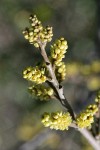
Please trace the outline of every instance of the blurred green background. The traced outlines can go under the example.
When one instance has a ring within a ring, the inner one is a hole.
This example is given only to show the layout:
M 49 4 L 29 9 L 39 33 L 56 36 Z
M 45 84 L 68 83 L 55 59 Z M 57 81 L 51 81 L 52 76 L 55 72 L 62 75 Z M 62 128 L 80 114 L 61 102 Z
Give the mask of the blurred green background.
M 99 67 L 100 45 L 100 4 L 99 0 L 56 0 L 58 1 L 50 0 L 0 0 L 0 150 L 67 150 L 75 150 L 73 149 L 82 150 L 92 150 L 91 146 L 88 143 L 78 132 L 72 129 L 68 131 L 63 132 L 46 129 L 41 125 L 40 118 L 41 114 L 45 111 L 55 111 L 63 109 L 58 102 L 52 100 L 49 102 L 41 102 L 30 96 L 27 90 L 28 85 L 26 81 L 22 77 L 22 72 L 25 67 L 34 65 L 41 57 L 37 50 L 25 40 L 22 34 L 22 30 L 29 25 L 28 19 L 30 14 L 36 14 L 43 24 L 52 26 L 54 32 L 53 41 L 57 38 L 64 36 L 66 40 L 67 39 L 69 47 L 65 60 L 66 64 L 73 63 L 68 66 L 67 75 L 69 75 L 64 82 L 66 96 L 69 100 L 69 102 L 72 106 L 75 112 L 77 113 L 85 107 L 88 103 L 92 102 L 97 92 L 100 87 L 100 71 Z M 49 43 L 47 47 L 47 52 L 49 53 Z

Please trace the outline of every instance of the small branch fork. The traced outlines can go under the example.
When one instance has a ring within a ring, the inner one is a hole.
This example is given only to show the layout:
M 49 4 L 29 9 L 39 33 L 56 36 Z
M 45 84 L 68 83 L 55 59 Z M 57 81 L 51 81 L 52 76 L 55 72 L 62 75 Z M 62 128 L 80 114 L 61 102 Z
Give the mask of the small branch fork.
M 57 79 L 52 65 L 46 53 L 45 49 L 46 43 L 42 43 L 38 38 L 38 43 L 40 47 L 38 48 L 40 48 L 40 52 L 45 62 L 51 78 L 52 79 L 47 81 L 47 82 L 54 90 L 57 96 L 56 96 L 57 98 L 61 103 L 68 111 L 71 115 L 73 120 L 75 120 L 75 112 L 74 114 L 73 110 L 70 105 L 68 101 L 64 95 L 63 87 L 60 85 Z M 95 139 L 87 129 L 79 129 L 75 123 L 72 123 L 70 127 L 72 127 L 76 129 L 87 139 L 89 143 L 93 146 L 94 150 L 100 150 L 100 146 Z

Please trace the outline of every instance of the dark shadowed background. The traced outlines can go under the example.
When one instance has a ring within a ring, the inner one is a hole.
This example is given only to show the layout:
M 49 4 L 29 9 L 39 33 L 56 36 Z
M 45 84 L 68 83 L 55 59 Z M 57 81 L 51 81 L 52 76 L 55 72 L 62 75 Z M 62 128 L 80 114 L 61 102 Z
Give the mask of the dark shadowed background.
M 88 143 L 78 132 L 72 129 L 64 132 L 47 129 L 42 126 L 41 121 L 41 114 L 46 111 L 52 112 L 53 111 L 61 110 L 63 109 L 58 102 L 52 100 L 48 102 L 41 102 L 32 97 L 28 92 L 28 83 L 23 79 L 22 75 L 22 71 L 28 66 L 35 65 L 37 61 L 41 59 L 41 57 L 37 49 L 28 43 L 24 38 L 22 34 L 22 30 L 29 25 L 28 19 L 30 14 L 36 14 L 41 21 L 42 21 L 44 25 L 49 25 L 53 26 L 54 35 L 53 37 L 53 41 L 57 38 L 64 36 L 68 42 L 69 48 L 66 57 L 65 61 L 67 66 L 67 76 L 64 82 L 65 89 L 64 90 L 69 101 L 73 108 L 76 113 L 80 112 L 86 105 L 93 101 L 97 91 L 100 87 L 100 65 L 99 59 L 100 53 L 100 0 L 32 0 L 0 0 L 0 150 L 68 150 L 92 150 L 91 146 Z M 49 43 L 47 49 L 47 53 L 49 53 Z

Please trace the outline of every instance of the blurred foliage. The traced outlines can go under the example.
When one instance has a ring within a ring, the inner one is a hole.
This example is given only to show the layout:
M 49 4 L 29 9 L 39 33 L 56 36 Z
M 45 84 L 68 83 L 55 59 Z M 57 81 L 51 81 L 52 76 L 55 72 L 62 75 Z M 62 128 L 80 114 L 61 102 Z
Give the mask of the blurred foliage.
M 100 61 L 98 60 L 94 60 L 96 61 L 91 62 L 91 64 L 83 64 L 79 62 L 72 62 L 68 64 L 66 64 L 67 76 L 66 74 L 67 78 L 66 76 L 66 83 L 68 79 L 69 83 L 70 82 L 76 83 L 75 84 L 79 82 L 79 77 L 80 79 L 80 84 L 84 83 L 88 89 L 88 90 L 92 91 L 96 91 L 97 89 L 97 92 L 99 88 L 100 90 Z
M 24 39 L 22 33 L 22 29 L 28 25 L 28 18 L 29 14 L 36 13 L 41 20 L 44 24 L 48 24 L 54 28 L 54 40 L 60 36 L 64 36 L 68 41 L 69 48 L 65 59 L 68 76 L 66 78 L 66 82 L 64 82 L 65 88 L 65 92 L 66 96 L 70 101 L 73 107 L 76 112 L 80 111 L 84 107 L 93 100 L 97 92 L 100 87 L 100 65 L 99 58 L 100 40 L 98 36 L 99 30 L 98 17 L 100 17 L 97 9 L 99 9 L 98 1 L 94 0 L 60 0 L 56 1 L 52 0 L 33 0 L 16 0 L 18 1 L 10 0 L 0 0 L 0 150 L 18 150 L 24 142 L 30 139 L 34 139 L 36 135 L 40 136 L 43 129 L 40 124 L 39 116 L 47 110 L 52 111 L 56 110 L 63 109 L 57 101 L 53 101 L 42 103 L 39 101 L 34 99 L 28 94 L 27 89 L 27 84 L 22 77 L 22 72 L 25 67 L 35 63 L 40 59 L 42 59 L 39 53 L 30 45 Z M 66 133 L 54 132 L 52 131 L 54 135 L 49 138 L 45 139 L 37 149 L 39 150 L 43 149 L 54 150 L 65 149 L 69 150 L 73 149 L 81 150 L 81 144 L 87 142 L 80 139 L 80 134 L 72 130 L 71 130 Z M 59 143 L 57 147 L 56 142 Z M 47 49 L 48 53 L 49 51 L 48 47 Z M 30 121 L 27 121 L 29 117 Z

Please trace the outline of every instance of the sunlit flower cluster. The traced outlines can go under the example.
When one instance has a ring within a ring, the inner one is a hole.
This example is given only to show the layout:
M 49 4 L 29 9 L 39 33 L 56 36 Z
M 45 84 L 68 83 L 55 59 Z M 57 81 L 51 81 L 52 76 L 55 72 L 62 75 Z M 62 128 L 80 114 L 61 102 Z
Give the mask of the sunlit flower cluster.
M 50 99 L 53 94 L 53 89 L 49 87 L 47 87 L 43 85 L 34 85 L 30 87 L 29 88 L 29 92 L 34 96 L 35 96 L 41 100 L 46 100 Z
M 42 122 L 45 127 L 50 127 L 50 129 L 63 130 L 68 130 L 68 125 L 69 127 L 72 121 L 72 119 L 69 113 L 67 112 L 68 113 L 56 112 L 54 113 L 50 113 L 52 114 L 46 113 L 45 112 L 42 118 Z
M 52 46 L 51 44 L 51 56 L 53 64 L 55 64 L 55 67 L 57 78 L 60 82 L 61 81 L 65 79 L 66 71 L 66 67 L 64 63 L 63 61 L 62 63 L 62 60 L 65 56 L 66 51 L 68 47 L 66 39 L 65 41 L 64 38 L 59 38 L 61 39 L 56 40 Z
M 45 68 L 40 68 L 40 70 L 38 66 L 35 67 L 30 67 L 26 68 L 23 72 L 23 78 L 24 78 L 30 81 L 34 82 L 38 84 L 40 84 L 46 81 L 45 70 Z
M 85 110 L 81 113 L 80 114 L 76 119 L 76 122 L 79 128 L 81 128 L 90 127 L 91 125 L 94 121 L 94 116 L 93 118 L 94 114 L 98 111 L 98 109 L 97 105 L 93 104 L 94 105 L 90 105 L 85 109 L 87 110 Z
M 66 39 L 65 41 L 64 38 L 59 38 L 61 39 L 56 40 L 54 44 L 52 45 L 51 46 L 51 56 L 53 59 L 55 65 L 57 66 L 61 66 L 62 62 L 61 62 L 64 57 L 65 57 L 66 50 L 68 47 Z
M 52 27 L 48 26 L 45 28 L 42 26 L 41 21 L 38 20 L 35 14 L 33 17 L 32 15 L 29 17 L 31 27 L 30 25 L 30 27 L 25 29 L 23 32 L 25 39 L 26 39 L 31 43 L 29 44 L 33 44 L 35 47 L 39 47 L 39 40 L 41 40 L 41 42 L 46 42 L 44 43 L 49 42 L 52 40 L 53 33 L 52 31 Z

